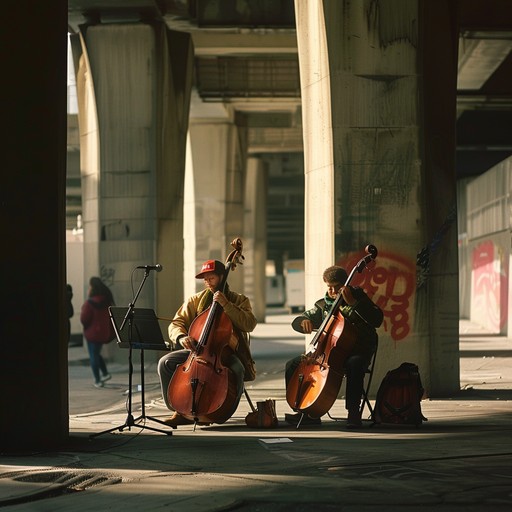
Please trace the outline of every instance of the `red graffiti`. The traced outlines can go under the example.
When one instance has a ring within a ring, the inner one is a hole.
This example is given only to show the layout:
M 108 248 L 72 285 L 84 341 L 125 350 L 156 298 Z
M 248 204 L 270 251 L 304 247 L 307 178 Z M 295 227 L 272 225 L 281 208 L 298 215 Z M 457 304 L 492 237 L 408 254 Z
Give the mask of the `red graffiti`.
M 404 340 L 411 330 L 412 320 L 412 298 L 415 290 L 416 276 L 416 265 L 407 261 L 403 257 L 380 251 L 376 260 L 370 263 L 362 273 L 356 273 L 352 280 L 351 284 L 363 288 L 372 299 L 382 310 L 384 314 L 384 328 L 391 336 L 394 341 Z M 364 254 L 358 253 L 339 261 L 338 264 L 349 270 L 353 268 Z
M 506 322 L 508 304 L 507 289 L 508 275 L 502 250 L 489 239 L 476 247 L 473 251 L 472 257 L 473 263 L 473 285 L 471 315 L 478 322 L 494 331 L 500 332 Z

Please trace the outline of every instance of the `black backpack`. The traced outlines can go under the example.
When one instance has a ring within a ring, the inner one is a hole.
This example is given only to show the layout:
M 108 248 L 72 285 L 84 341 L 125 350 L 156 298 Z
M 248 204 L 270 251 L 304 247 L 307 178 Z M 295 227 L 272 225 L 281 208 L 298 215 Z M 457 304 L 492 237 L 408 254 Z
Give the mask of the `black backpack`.
M 374 410 L 374 424 L 403 425 L 414 425 L 417 427 L 427 420 L 423 415 L 421 409 L 421 401 L 424 393 L 424 389 L 422 385 L 418 367 L 416 364 L 404 362 L 398 368 L 388 371 L 381 384 L 378 390 Z

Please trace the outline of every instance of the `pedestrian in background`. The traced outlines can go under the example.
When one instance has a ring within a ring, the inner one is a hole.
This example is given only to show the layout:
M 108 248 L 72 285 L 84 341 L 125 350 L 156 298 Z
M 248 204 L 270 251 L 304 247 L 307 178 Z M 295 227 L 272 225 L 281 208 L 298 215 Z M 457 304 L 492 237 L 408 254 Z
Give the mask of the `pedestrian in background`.
M 83 326 L 83 332 L 87 343 L 91 367 L 94 378 L 94 386 L 98 388 L 103 387 L 105 382 L 111 379 L 111 375 L 108 372 L 105 361 L 101 354 L 103 345 L 111 341 L 115 336 L 108 309 L 115 304 L 111 290 L 103 282 L 99 277 L 91 277 L 89 283 L 88 298 L 81 308 L 80 320 Z

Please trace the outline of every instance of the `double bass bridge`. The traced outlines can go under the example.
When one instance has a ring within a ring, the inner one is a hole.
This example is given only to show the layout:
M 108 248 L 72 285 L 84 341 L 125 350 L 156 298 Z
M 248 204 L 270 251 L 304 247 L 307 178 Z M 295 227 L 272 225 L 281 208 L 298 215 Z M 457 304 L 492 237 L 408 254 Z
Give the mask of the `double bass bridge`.
M 325 354 L 321 354 L 320 356 L 314 357 L 310 355 L 303 355 L 301 364 L 320 367 L 320 370 L 325 370 L 329 369 L 329 365 L 325 363 Z

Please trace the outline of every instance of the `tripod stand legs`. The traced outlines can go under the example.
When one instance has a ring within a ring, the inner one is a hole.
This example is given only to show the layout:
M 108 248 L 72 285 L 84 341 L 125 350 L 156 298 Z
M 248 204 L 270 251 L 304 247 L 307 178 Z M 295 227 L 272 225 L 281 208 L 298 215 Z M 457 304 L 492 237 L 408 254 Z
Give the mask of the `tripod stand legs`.
M 122 431 L 126 428 L 130 429 L 131 427 L 136 425 L 135 421 L 132 415 L 130 414 L 129 414 L 124 424 L 120 426 L 114 427 L 98 433 L 92 434 L 88 437 L 92 438 L 108 433 L 110 433 L 118 430 Z
M 123 425 L 118 426 L 96 433 L 90 435 L 89 438 L 97 437 L 104 434 L 111 433 L 117 431 L 121 432 L 126 429 L 131 430 L 131 427 L 136 427 L 157 432 L 168 435 L 172 435 L 174 433 L 171 431 L 163 430 L 149 426 L 144 423 L 140 424 L 138 422 L 142 420 L 149 420 L 154 421 L 163 425 L 167 426 L 165 422 L 151 417 L 142 415 L 134 419 L 133 414 L 128 414 L 126 421 Z
M 144 366 L 144 351 L 141 349 L 141 404 L 142 414 L 134 419 L 132 412 L 132 378 L 133 374 L 132 355 L 132 349 L 130 346 L 129 353 L 129 379 L 128 402 L 128 415 L 124 424 L 98 433 L 92 434 L 88 437 L 93 438 L 107 433 L 111 433 L 115 431 L 119 431 L 121 432 L 126 429 L 131 430 L 131 427 L 136 427 L 162 433 L 168 435 L 172 435 L 172 431 L 163 430 L 146 425 L 145 420 L 149 420 L 162 424 L 160 425 L 169 426 L 161 420 L 145 415 L 145 397 Z M 137 423 L 142 420 L 144 420 L 143 424 Z

